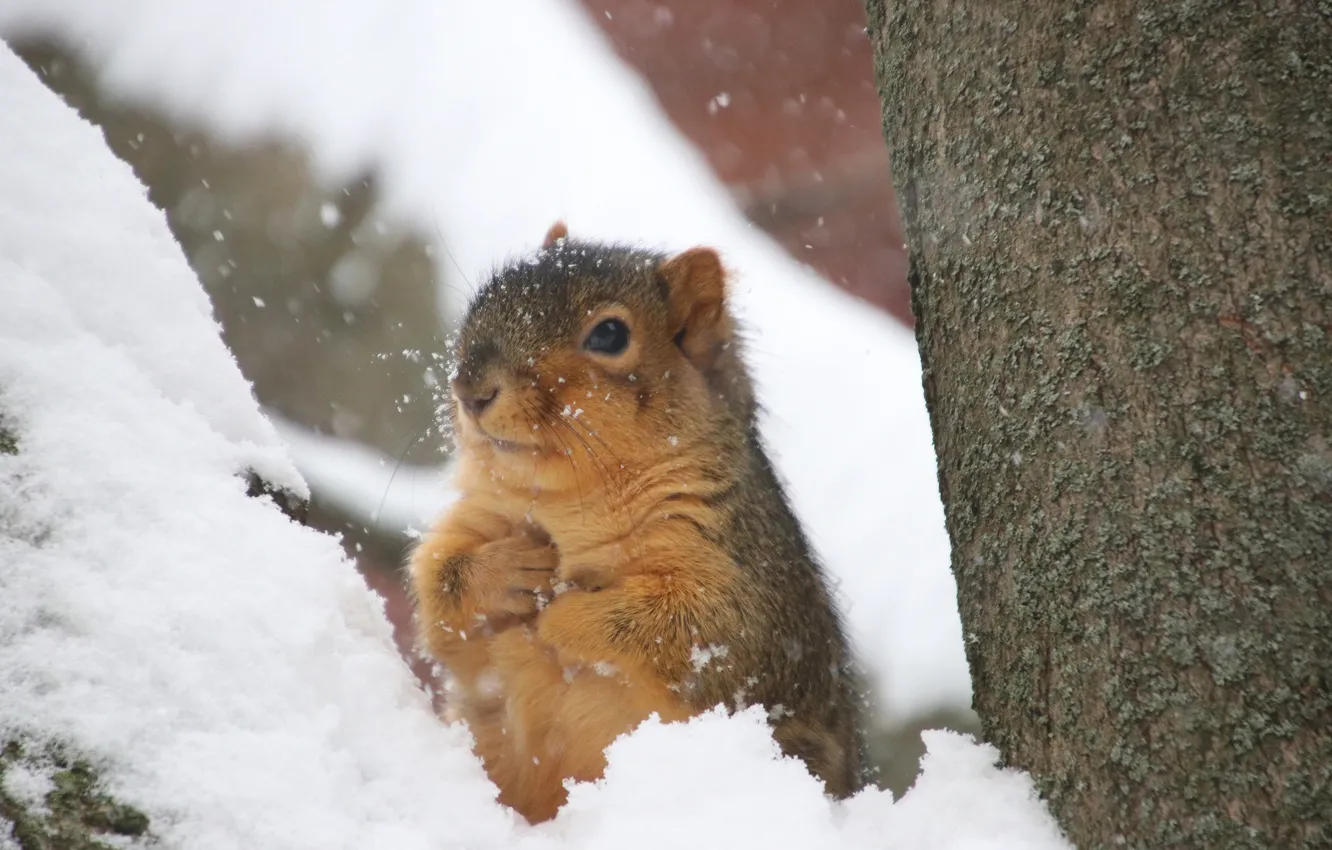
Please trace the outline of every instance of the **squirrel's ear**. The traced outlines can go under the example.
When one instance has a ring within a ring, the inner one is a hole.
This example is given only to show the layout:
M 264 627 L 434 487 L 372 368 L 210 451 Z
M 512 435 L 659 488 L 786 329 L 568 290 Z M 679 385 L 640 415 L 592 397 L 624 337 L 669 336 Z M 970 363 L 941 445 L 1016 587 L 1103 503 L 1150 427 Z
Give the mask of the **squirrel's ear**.
M 664 262 L 658 269 L 668 285 L 671 316 L 677 344 L 688 358 L 701 368 L 709 369 L 724 344 L 729 341 L 733 329 L 725 305 L 725 273 L 718 254 L 711 248 L 697 247 L 684 252 Z
M 568 237 L 568 229 L 566 225 L 563 221 L 556 221 L 549 229 L 544 238 L 542 248 L 548 250 L 554 247 L 555 243 Z

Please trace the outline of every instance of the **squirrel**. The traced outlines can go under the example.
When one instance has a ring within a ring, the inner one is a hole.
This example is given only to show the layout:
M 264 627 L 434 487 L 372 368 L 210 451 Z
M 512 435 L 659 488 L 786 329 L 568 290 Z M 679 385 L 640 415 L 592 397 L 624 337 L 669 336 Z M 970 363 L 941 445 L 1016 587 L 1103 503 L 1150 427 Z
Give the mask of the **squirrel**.
M 765 452 L 758 431 L 755 392 L 726 292 L 726 274 L 716 251 L 699 247 L 671 256 L 628 247 L 573 240 L 557 221 L 534 257 L 502 267 L 474 295 L 457 338 L 451 387 L 458 499 L 422 539 L 409 560 L 410 586 L 423 646 L 451 674 L 450 711 L 468 724 L 476 752 L 503 802 L 534 823 L 552 818 L 567 797 L 564 779 L 595 780 L 604 773 L 606 746 L 655 713 L 663 722 L 683 720 L 723 704 L 732 710 L 762 704 L 782 752 L 802 759 L 833 797 L 846 797 L 863 787 L 863 689 L 828 584 Z

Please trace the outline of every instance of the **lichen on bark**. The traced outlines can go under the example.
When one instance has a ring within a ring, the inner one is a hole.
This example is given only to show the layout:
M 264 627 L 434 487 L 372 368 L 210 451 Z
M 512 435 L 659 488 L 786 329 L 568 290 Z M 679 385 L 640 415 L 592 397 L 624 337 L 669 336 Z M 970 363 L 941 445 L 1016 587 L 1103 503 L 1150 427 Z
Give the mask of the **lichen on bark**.
M 129 840 L 138 843 L 150 841 L 149 820 L 142 812 L 117 800 L 103 789 L 98 770 L 86 760 L 71 757 L 63 746 L 53 745 L 38 747 L 25 746 L 15 739 L 0 746 L 0 829 L 8 822 L 10 836 L 21 850 L 113 850 Z M 50 778 L 50 787 L 38 805 L 6 790 L 6 774 L 17 769 L 24 769 Z
M 1078 847 L 1332 847 L 1332 285 L 1332 7 L 1304 0 L 1152 2 L 1133 0 L 938 2 L 934 0 L 870 0 L 867 4 L 888 141 L 912 259 L 913 302 L 976 703 L 986 733 L 1011 763 L 1032 773 Z
M 11 428 L 7 426 L 3 413 L 0 413 L 0 454 L 13 455 L 18 455 L 18 440 Z

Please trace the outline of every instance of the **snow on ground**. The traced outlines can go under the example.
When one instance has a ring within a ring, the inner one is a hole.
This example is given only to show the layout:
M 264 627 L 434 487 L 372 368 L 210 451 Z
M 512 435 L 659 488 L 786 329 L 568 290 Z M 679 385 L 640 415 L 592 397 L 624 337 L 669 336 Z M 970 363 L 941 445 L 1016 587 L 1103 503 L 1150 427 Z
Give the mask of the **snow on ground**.
M 432 233 L 439 222 L 452 256 L 440 252 L 442 276 L 454 275 L 450 295 L 475 283 L 502 258 L 534 247 L 553 219 L 565 217 L 577 236 L 622 239 L 675 250 L 699 243 L 718 245 L 736 274 L 737 301 L 753 335 L 752 357 L 768 417 L 764 430 L 798 511 L 839 584 L 861 655 L 880 678 L 882 704 L 897 715 L 945 704 L 969 704 L 970 691 L 914 340 L 906 330 L 814 277 L 744 221 L 698 155 L 667 122 L 644 85 L 616 59 L 595 28 L 565 0 L 291 0 L 278 4 L 254 0 L 0 0 L 0 30 L 54 30 L 79 43 L 117 89 L 234 136 L 277 129 L 305 139 L 324 166 L 336 170 L 371 161 L 381 166 L 388 205 Z M 312 480 L 345 482 L 365 457 L 341 458 L 303 443 L 293 447 Z M 394 488 L 392 516 L 430 514 L 429 496 L 405 475 L 410 491 Z M 345 504 L 381 501 L 385 476 L 375 475 L 358 497 L 343 485 L 335 490 Z M 468 279 L 458 282 L 454 258 Z
M 995 752 L 954 735 L 933 735 L 923 777 L 900 803 L 873 789 L 845 803 L 829 803 L 799 762 L 779 757 L 758 708 L 737 716 L 706 715 L 687 725 L 650 724 L 613 745 L 606 780 L 574 788 L 570 808 L 551 824 L 531 829 L 498 805 L 461 728 L 441 724 L 396 652 L 380 607 L 332 538 L 288 521 L 269 500 L 249 498 L 235 473 L 259 464 L 298 487 L 270 426 L 259 416 L 163 217 L 123 163 L 9 51 L 0 44 L 0 412 L 19 449 L 0 458 L 0 740 L 57 741 L 96 761 L 112 795 L 150 816 L 153 840 L 164 848 L 587 848 L 719 846 L 736 849 L 1064 847 L 1024 775 L 994 769 Z M 5 776 L 6 789 L 19 800 L 40 797 L 49 777 L 27 768 Z

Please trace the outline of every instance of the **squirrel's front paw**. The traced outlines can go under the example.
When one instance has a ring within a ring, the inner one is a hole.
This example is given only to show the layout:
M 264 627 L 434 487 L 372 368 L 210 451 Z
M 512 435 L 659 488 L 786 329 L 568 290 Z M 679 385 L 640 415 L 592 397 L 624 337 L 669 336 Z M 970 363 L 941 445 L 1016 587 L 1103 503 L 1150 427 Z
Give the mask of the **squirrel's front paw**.
M 536 614 L 554 595 L 553 583 L 558 562 L 558 553 L 554 547 L 525 534 L 518 534 L 482 545 L 473 556 L 472 584 L 476 614 L 497 627 L 509 621 L 526 619 Z
M 622 594 L 612 591 L 591 591 L 580 589 L 571 589 L 554 600 L 538 618 L 537 633 L 542 641 L 556 650 L 563 663 L 589 663 L 611 660 L 618 653 L 614 641 L 618 633 L 617 626 L 626 622 L 621 608 Z

